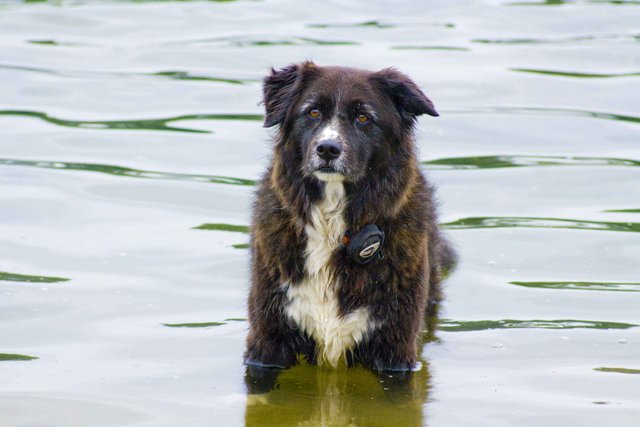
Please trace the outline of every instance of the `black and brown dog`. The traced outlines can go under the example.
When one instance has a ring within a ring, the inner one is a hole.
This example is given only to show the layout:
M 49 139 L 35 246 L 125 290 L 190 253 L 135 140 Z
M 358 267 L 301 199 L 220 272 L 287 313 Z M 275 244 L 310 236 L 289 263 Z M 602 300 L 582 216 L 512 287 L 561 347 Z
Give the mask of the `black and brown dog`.
M 310 363 L 333 366 L 359 364 L 377 371 L 411 370 L 416 363 L 419 342 L 430 307 L 441 299 L 440 282 L 444 271 L 454 263 L 455 255 L 438 230 L 433 190 L 420 171 L 413 134 L 417 116 L 424 114 L 439 116 L 432 103 L 409 77 L 393 69 L 371 72 L 347 67 L 322 67 L 309 61 L 271 72 L 264 80 L 265 127 L 279 126 L 271 162 L 258 191 L 252 223 L 252 283 L 248 305 L 250 328 L 244 362 L 251 366 L 286 368 L 297 363 L 301 355 Z M 365 242 L 363 246 L 353 248 L 353 241 Z

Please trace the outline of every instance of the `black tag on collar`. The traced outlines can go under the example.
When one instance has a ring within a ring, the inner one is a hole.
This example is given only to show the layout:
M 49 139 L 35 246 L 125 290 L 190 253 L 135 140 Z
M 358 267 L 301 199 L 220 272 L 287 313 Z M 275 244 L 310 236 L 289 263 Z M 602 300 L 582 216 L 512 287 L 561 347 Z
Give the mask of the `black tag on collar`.
M 382 259 L 382 246 L 384 242 L 384 232 L 375 224 L 368 224 L 358 232 L 350 236 L 345 236 L 345 243 L 348 257 L 357 264 L 364 265 L 372 261 L 378 254 Z

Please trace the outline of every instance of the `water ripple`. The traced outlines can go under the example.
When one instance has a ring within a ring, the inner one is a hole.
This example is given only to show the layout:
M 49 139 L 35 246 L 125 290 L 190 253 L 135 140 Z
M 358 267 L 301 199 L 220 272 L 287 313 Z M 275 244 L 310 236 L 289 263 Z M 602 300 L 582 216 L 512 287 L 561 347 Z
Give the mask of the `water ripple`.
M 446 223 L 441 224 L 442 227 L 450 230 L 473 229 L 504 228 L 513 228 L 517 227 L 532 228 L 569 229 L 609 231 L 630 232 L 640 232 L 640 223 L 626 222 L 609 222 L 565 219 L 549 218 L 525 217 L 469 217 Z M 249 233 L 251 227 L 244 225 L 239 225 L 220 223 L 206 223 L 192 228 L 202 230 L 212 230 L 245 233 Z
M 594 321 L 566 319 L 554 320 L 515 320 L 511 319 L 491 320 L 465 321 L 458 321 L 447 319 L 442 319 L 438 328 L 443 331 L 452 332 L 457 332 L 480 331 L 498 329 L 606 329 L 628 329 L 640 326 L 635 324 L 615 322 Z
M 120 72 L 104 71 L 82 70 L 71 70 L 43 68 L 9 64 L 0 64 L 0 69 L 22 71 L 45 74 L 65 78 L 136 78 L 159 78 L 188 81 L 201 81 L 239 85 L 260 82 L 260 79 L 243 79 L 204 75 L 205 74 L 195 74 L 185 71 L 175 70 L 152 72 Z
M 598 35 L 589 35 L 558 38 L 518 38 L 496 39 L 472 39 L 470 42 L 484 44 L 511 45 L 534 44 L 559 44 L 579 42 L 604 41 L 617 40 L 632 40 L 637 41 L 639 35 L 635 34 L 602 34 Z
M 640 1 L 636 0 L 584 0 L 580 1 L 572 0 L 545 0 L 538 2 L 532 2 L 528 1 L 522 2 L 515 2 L 505 3 L 505 5 L 510 6 L 557 6 L 564 5 L 587 4 L 605 4 L 617 6 L 632 5 L 640 5 Z
M 38 357 L 19 354 L 14 354 L 0 353 L 0 362 L 5 361 L 29 361 L 38 359 Z
M 631 374 L 640 374 L 640 369 L 619 368 L 613 367 L 601 367 L 597 368 L 594 368 L 595 371 L 604 372 L 614 373 Z
M 242 318 L 228 318 L 221 322 L 208 322 L 186 323 L 164 323 L 163 326 L 177 328 L 207 328 L 221 326 L 225 325 L 229 322 L 243 322 L 248 319 Z
M 243 225 L 238 225 L 219 223 L 206 223 L 199 226 L 193 227 L 193 229 L 204 230 L 210 230 L 223 231 L 245 233 L 249 233 L 251 227 Z
M 620 209 L 616 210 L 606 210 L 603 212 L 618 213 L 640 213 L 640 209 Z
M 471 49 L 465 47 L 443 46 L 416 45 L 401 45 L 399 46 L 391 46 L 390 49 L 395 50 L 432 50 L 453 51 L 471 51 Z
M 305 25 L 309 28 L 319 28 L 323 29 L 328 28 L 348 28 L 369 27 L 381 29 L 384 29 L 396 27 L 397 25 L 393 24 L 383 23 L 377 20 L 373 20 L 369 21 L 356 23 L 335 23 L 315 24 L 311 24 Z
M 640 283 L 634 282 L 595 282 L 573 281 L 557 281 L 537 282 L 513 281 L 509 284 L 531 288 L 549 289 L 572 290 L 604 291 L 621 292 L 640 292 Z
M 204 322 L 200 323 L 178 323 L 174 324 L 164 323 L 163 326 L 178 328 L 182 327 L 193 328 L 205 328 L 225 325 L 227 323 L 223 322 Z
M 360 43 L 352 41 L 342 40 L 329 40 L 304 37 L 287 37 L 281 38 L 277 37 L 257 39 L 247 36 L 231 36 L 229 37 L 222 37 L 184 40 L 178 41 L 168 42 L 163 45 L 167 46 L 188 45 L 198 45 L 202 44 L 209 45 L 215 45 L 231 47 L 266 47 L 289 46 L 350 46 L 359 45 Z
M 442 224 L 443 227 L 451 230 L 472 229 L 507 228 L 536 228 L 559 229 L 572 229 L 596 231 L 640 232 L 640 223 L 628 222 L 610 222 L 549 218 L 527 217 L 472 217 L 460 219 L 452 222 Z
M 51 283 L 71 281 L 67 278 L 56 277 L 52 277 L 36 275 L 28 275 L 20 274 L 5 272 L 0 272 L 0 281 L 20 282 L 37 283 Z
M 192 114 L 156 119 L 101 121 L 89 121 L 67 120 L 54 117 L 42 112 L 25 110 L 0 110 L 0 116 L 19 116 L 37 118 L 58 126 L 92 129 L 127 130 L 141 130 L 170 131 L 209 134 L 213 132 L 207 130 L 170 126 L 170 123 L 184 120 L 193 121 L 224 120 L 251 121 L 262 121 L 265 117 L 261 114 Z M 640 123 L 640 117 L 612 113 L 560 108 L 532 107 L 475 107 L 471 109 L 462 109 L 447 111 L 454 114 L 481 114 L 485 113 L 512 114 L 534 114 L 545 113 L 605 119 L 633 123 Z
M 562 166 L 640 166 L 640 161 L 636 160 L 616 158 L 594 157 L 558 156 L 505 155 L 504 155 L 499 155 L 495 156 L 477 156 L 446 158 L 424 161 L 422 163 L 429 166 L 429 169 L 440 170 L 468 170 L 523 167 Z
M 160 119 L 125 120 L 111 121 L 88 121 L 66 120 L 50 116 L 42 112 L 22 110 L 0 110 L 0 116 L 19 116 L 37 118 L 58 126 L 78 128 L 93 129 L 128 130 L 141 130 L 170 131 L 196 133 L 209 134 L 213 132 L 199 129 L 169 126 L 169 123 L 186 120 L 194 121 L 205 120 L 230 120 L 253 121 L 262 121 L 264 116 L 257 114 L 198 114 L 184 115 Z
M 640 123 L 640 117 L 604 112 L 564 108 L 534 107 L 524 107 L 496 106 L 494 107 L 475 107 L 471 109 L 461 109 L 448 111 L 452 113 L 476 114 L 480 113 L 503 114 L 536 114 L 545 113 L 570 116 L 586 117 L 619 121 L 633 123 Z
M 517 68 L 510 68 L 511 71 L 528 73 L 545 75 L 562 77 L 581 78 L 586 78 L 590 79 L 599 78 L 608 78 L 631 77 L 635 77 L 640 76 L 640 72 L 618 73 L 597 73 L 575 72 L 556 71 L 552 70 L 537 69 Z
M 60 170 L 85 171 L 101 173 L 118 176 L 138 178 L 168 180 L 223 184 L 247 186 L 252 186 L 256 184 L 256 181 L 245 179 L 222 176 L 177 173 L 150 171 L 134 169 L 124 167 L 100 164 L 44 161 L 30 160 L 0 159 L 0 166 L 21 166 Z

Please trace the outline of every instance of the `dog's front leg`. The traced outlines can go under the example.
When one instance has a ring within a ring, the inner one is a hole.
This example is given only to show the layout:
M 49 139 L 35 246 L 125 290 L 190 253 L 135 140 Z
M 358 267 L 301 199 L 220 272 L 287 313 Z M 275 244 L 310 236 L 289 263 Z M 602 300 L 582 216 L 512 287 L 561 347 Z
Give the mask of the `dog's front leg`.
M 360 363 L 365 367 L 376 371 L 395 372 L 410 371 L 415 367 L 417 358 L 417 351 L 414 337 L 402 337 L 402 341 L 395 337 L 390 337 L 389 334 L 394 335 L 390 328 L 380 328 L 373 332 L 367 341 L 360 344 L 354 351 L 355 361 Z
M 271 339 L 262 337 L 258 340 L 250 337 L 247 344 L 247 349 L 244 358 L 246 364 L 262 367 L 271 368 L 287 368 L 295 364 L 297 361 L 296 353 L 290 344 L 284 339 Z
M 247 365 L 245 372 L 245 383 L 248 394 L 263 394 L 272 391 L 276 386 L 279 375 L 283 370 L 278 368 L 261 367 L 256 365 Z
M 367 338 L 354 349 L 354 361 L 374 371 L 410 371 L 416 366 L 419 342 L 422 334 L 424 312 L 422 308 L 423 298 L 413 299 L 415 298 L 397 299 L 393 298 L 387 300 L 375 309 L 373 320 L 375 326 Z

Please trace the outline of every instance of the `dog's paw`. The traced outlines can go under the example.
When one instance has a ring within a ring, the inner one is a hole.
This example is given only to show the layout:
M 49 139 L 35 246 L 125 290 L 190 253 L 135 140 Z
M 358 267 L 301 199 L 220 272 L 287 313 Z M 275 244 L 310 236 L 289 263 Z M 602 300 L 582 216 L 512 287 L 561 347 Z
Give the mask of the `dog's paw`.
M 277 367 L 269 367 L 247 363 L 245 373 L 245 383 L 248 394 L 252 395 L 268 393 L 274 389 L 277 382 L 277 379 L 280 373 L 284 369 Z

